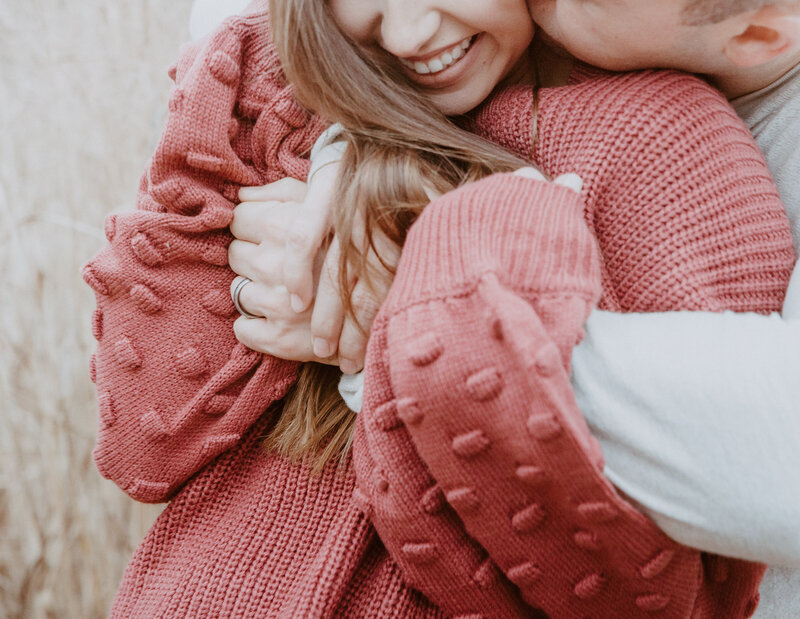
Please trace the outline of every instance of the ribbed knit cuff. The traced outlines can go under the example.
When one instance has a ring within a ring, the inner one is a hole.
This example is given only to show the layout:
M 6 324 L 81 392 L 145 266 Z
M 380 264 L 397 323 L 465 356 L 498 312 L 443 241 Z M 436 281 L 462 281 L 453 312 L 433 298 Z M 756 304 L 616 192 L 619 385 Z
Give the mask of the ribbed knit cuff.
M 497 174 L 449 193 L 430 204 L 410 230 L 391 295 L 396 303 L 427 299 L 472 286 L 482 274 L 494 271 L 505 285 L 524 297 L 544 293 L 571 293 L 586 299 L 598 298 L 600 290 L 598 253 L 595 241 L 584 221 L 582 197 L 573 190 L 548 182 L 534 180 L 510 174 Z

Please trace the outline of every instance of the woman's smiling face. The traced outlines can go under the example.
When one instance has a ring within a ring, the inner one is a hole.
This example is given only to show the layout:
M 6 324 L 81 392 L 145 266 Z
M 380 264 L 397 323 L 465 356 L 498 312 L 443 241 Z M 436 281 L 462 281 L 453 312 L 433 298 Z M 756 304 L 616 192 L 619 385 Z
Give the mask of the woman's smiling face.
M 502 80 L 527 72 L 528 56 L 526 52 L 533 38 L 534 28 L 524 0 L 330 0 L 330 6 L 341 30 L 360 45 L 380 48 L 392 56 L 409 78 L 428 94 L 438 109 L 448 115 L 463 114 L 478 106 Z

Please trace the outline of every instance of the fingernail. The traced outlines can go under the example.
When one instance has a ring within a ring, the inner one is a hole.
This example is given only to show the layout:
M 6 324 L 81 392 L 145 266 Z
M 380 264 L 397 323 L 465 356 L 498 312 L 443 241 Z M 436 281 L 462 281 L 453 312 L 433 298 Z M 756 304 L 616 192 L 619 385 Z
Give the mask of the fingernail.
M 358 372 L 358 366 L 355 361 L 348 359 L 344 358 L 340 358 L 339 362 L 339 366 L 342 372 L 346 374 L 354 374 Z
M 305 305 L 302 300 L 298 295 L 293 294 L 290 299 L 290 303 L 293 310 L 297 313 L 299 313 L 305 310 Z
M 313 348 L 315 356 L 319 358 L 325 358 L 329 357 L 332 353 L 332 351 L 328 341 L 322 338 L 314 338 L 313 343 Z

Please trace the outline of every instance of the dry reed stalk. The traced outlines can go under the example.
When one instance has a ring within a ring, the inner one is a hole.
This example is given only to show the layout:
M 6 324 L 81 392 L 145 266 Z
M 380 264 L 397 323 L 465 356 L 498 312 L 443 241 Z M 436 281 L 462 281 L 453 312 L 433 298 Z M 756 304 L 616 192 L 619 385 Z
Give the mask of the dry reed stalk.
M 125 2 L 42 0 L 5 0 L 0 7 L 0 618 L 103 618 L 128 558 L 159 509 L 135 504 L 96 472 L 91 457 L 95 428 L 94 390 L 88 378 L 88 358 L 95 344 L 88 325 L 94 297 L 79 277 L 80 268 L 103 244 L 102 220 L 110 210 L 133 207 L 138 179 L 160 131 L 170 84 L 165 70 L 186 38 L 190 0 L 130 0 Z

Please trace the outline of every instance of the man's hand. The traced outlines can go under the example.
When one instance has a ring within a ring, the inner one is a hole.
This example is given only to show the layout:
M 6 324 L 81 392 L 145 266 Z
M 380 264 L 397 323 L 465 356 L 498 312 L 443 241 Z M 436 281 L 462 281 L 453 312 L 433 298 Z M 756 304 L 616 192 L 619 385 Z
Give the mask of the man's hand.
M 558 185 L 564 186 L 571 189 L 577 193 L 582 191 L 583 182 L 580 176 L 574 173 L 568 173 L 558 176 L 553 182 Z M 536 180 L 548 181 L 547 177 L 538 169 L 531 167 L 522 167 L 512 173 L 515 175 Z

